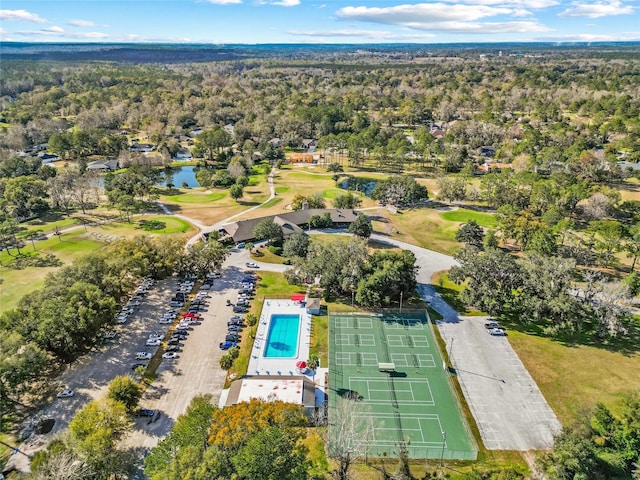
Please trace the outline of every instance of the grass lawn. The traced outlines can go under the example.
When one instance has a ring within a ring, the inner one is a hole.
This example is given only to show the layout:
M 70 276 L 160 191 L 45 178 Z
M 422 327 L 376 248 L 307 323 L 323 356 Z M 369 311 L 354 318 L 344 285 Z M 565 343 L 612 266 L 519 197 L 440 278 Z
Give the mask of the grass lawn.
M 614 411 L 622 394 L 640 386 L 640 353 L 637 342 L 631 352 L 624 353 L 588 345 L 571 345 L 548 338 L 521 331 L 510 330 L 508 340 L 540 388 L 548 402 L 563 424 L 567 424 L 583 415 L 585 408 L 591 408 L 598 402 L 602 402 Z
M 0 260 L 3 265 L 0 269 L 3 281 L 0 285 L 0 312 L 13 309 L 24 295 L 41 287 L 47 274 L 58 269 L 60 265 L 50 266 L 28 266 L 18 269 L 4 267 L 12 258 L 4 250 L 0 255 Z M 60 240 L 56 237 L 34 243 L 37 249 L 34 253 L 31 243 L 21 249 L 22 253 L 28 256 L 26 261 L 33 261 L 32 265 L 39 259 L 44 258 L 44 254 L 54 255 L 60 264 L 68 264 L 77 258 L 104 247 L 104 243 L 88 238 L 82 229 L 60 235 Z M 11 250 L 14 255 L 16 250 Z
M 460 224 L 444 220 L 441 216 L 441 212 L 430 208 L 423 207 L 412 210 L 406 210 L 394 215 L 385 211 L 384 215 L 391 225 L 384 225 L 385 229 L 382 233 L 390 234 L 393 238 L 429 249 L 451 255 L 460 249 L 461 245 L 454 239 Z
M 469 222 L 471 220 L 475 220 L 477 224 L 483 227 L 492 228 L 496 227 L 495 215 L 491 213 L 479 212 L 461 208 L 460 209 L 441 213 L 440 215 L 443 219 L 454 222 L 465 223 Z
M 267 200 L 269 196 L 269 190 L 265 175 L 252 177 L 257 184 L 245 187 L 243 197 L 237 202 L 229 197 L 226 191 L 217 191 L 210 193 L 197 193 L 193 191 L 184 195 L 179 195 L 174 199 L 170 196 L 163 196 L 160 200 L 168 206 L 174 213 L 178 213 L 194 219 L 204 224 L 211 225 L 223 220 L 233 215 L 239 214 L 250 207 L 256 206 Z M 204 200 L 198 200 L 201 196 Z M 185 197 L 188 201 L 183 201 Z M 253 216 L 256 216 L 254 211 Z
M 217 191 L 208 193 L 191 191 L 192 190 L 184 191 L 182 189 L 180 194 L 170 195 L 161 197 L 162 199 L 178 203 L 211 203 L 225 198 L 227 195 L 227 191 L 221 192 Z
M 254 260 L 267 263 L 279 264 L 283 264 L 286 258 L 278 255 L 276 255 L 269 251 L 268 248 L 260 248 L 258 254 L 254 254 L 255 248 L 252 252 L 251 257 Z
M 93 251 L 103 248 L 106 244 L 91 236 L 92 232 L 124 238 L 142 235 L 180 234 L 188 236 L 196 232 L 195 227 L 183 220 L 172 216 L 154 215 L 132 217 L 132 223 L 124 221 L 114 222 L 96 226 L 88 226 L 86 232 L 82 227 L 62 234 L 59 238 L 55 237 L 35 242 L 35 252 L 31 242 L 27 241 L 25 247 L 21 248 L 21 252 L 25 255 L 21 260 L 22 264 L 20 268 L 7 268 L 6 264 L 14 259 L 3 250 L 0 254 L 0 271 L 3 281 L 0 285 L 0 312 L 14 308 L 24 295 L 41 287 L 47 274 L 56 270 Z M 142 230 L 138 221 L 145 220 L 157 220 L 165 223 L 165 228 L 161 230 L 150 231 Z M 49 224 L 38 225 L 45 233 L 54 231 Z M 58 263 L 44 262 L 45 255 L 53 255 Z M 65 222 L 72 219 L 54 220 L 54 224 Z M 15 255 L 16 251 L 12 248 L 11 253 Z

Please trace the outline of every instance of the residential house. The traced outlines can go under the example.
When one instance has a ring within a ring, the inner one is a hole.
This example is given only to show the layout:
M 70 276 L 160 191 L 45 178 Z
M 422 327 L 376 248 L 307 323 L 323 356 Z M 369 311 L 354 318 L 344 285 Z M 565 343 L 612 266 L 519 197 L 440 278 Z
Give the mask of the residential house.
M 183 149 L 181 149 L 174 155 L 174 159 L 178 160 L 179 161 L 189 161 L 193 158 L 191 152 L 187 150 Z
M 117 170 L 119 167 L 119 162 L 116 158 L 112 160 L 102 160 L 90 162 L 87 166 L 87 170 L 97 171 L 102 172 L 111 172 Z

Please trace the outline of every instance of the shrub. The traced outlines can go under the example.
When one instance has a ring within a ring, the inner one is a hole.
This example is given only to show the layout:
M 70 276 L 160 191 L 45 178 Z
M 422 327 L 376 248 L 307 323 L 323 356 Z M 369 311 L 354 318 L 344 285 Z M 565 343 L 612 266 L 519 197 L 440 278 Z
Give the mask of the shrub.
M 268 247 L 269 251 L 275 255 L 276 255 L 280 256 L 282 253 L 282 247 L 272 245 Z

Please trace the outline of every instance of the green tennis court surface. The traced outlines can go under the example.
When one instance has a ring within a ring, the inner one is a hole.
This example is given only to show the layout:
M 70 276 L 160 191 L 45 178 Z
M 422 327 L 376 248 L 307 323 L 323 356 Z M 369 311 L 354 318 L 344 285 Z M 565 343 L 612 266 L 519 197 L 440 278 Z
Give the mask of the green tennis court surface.
M 442 358 L 434 339 L 432 328 L 423 310 L 399 314 L 329 314 L 329 376 L 330 380 L 329 409 L 333 408 L 340 397 L 355 399 L 365 406 L 367 416 L 373 416 L 373 437 L 368 441 L 370 456 L 392 455 L 400 441 L 406 441 L 411 458 L 476 459 L 477 450 L 468 433 L 445 371 Z M 395 369 L 389 372 L 380 371 L 381 364 L 394 363 Z

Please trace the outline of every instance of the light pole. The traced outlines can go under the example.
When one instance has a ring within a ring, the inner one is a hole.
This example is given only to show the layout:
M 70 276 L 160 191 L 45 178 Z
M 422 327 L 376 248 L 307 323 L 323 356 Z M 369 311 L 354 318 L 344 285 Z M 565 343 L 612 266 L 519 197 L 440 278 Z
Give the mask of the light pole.
M 444 454 L 446 443 L 446 432 L 444 430 L 441 432 L 443 439 L 441 455 L 440 464 L 441 468 L 443 466 Z
M 399 312 L 401 315 L 402 309 L 402 303 L 403 297 L 403 293 L 401 290 L 400 295 L 400 305 Z

